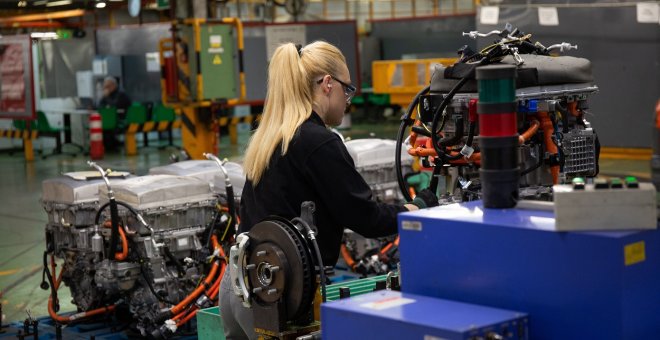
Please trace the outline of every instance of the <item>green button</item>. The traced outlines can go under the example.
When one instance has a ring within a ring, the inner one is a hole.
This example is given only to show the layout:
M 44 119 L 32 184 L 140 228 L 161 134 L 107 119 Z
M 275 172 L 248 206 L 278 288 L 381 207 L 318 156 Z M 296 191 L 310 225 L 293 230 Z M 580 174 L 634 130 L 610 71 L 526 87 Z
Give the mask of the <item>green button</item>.
M 639 184 L 635 176 L 629 176 L 625 178 L 625 180 L 627 188 L 639 188 Z
M 585 182 L 583 178 L 579 177 L 575 177 L 577 178 L 572 179 L 573 189 L 576 190 L 584 190 L 585 186 Z

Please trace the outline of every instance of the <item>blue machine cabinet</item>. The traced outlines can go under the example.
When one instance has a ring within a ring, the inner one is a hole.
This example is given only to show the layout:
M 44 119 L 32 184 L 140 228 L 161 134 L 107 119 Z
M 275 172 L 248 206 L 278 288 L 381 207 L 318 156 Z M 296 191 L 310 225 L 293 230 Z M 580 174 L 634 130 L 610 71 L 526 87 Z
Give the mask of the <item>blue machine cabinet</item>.
M 434 339 L 457 340 L 498 338 L 524 340 L 528 339 L 527 320 L 526 315 L 518 312 L 487 307 L 391 291 L 383 290 L 347 299 L 324 303 L 321 308 L 322 339 L 334 340 L 357 339 L 363 340 L 402 339 Z
M 402 291 L 409 293 L 526 312 L 529 316 L 530 339 L 660 339 L 660 230 L 608 232 L 555 232 L 553 212 L 512 209 L 484 209 L 481 202 L 476 201 L 399 214 Z

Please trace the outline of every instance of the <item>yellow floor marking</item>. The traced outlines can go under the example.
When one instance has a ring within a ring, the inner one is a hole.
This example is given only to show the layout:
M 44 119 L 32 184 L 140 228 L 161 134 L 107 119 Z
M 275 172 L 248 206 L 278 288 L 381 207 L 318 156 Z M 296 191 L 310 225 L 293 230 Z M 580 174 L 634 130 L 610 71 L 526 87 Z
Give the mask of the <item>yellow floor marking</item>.
M 23 269 L 12 269 L 10 270 L 0 271 L 0 276 L 3 276 L 12 275 L 16 273 L 21 271 Z

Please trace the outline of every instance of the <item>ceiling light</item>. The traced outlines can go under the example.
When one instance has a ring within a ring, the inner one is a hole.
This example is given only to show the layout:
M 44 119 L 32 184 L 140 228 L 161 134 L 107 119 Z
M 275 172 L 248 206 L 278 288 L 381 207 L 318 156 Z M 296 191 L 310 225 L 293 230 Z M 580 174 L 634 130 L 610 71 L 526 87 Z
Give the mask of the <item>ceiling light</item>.
M 39 6 L 46 5 L 48 1 L 49 0 L 38 0 L 40 1 L 36 1 L 32 4 L 35 6 Z
M 105 8 L 106 7 L 106 3 L 104 2 L 99 2 L 97 3 L 96 3 L 95 7 L 101 9 L 101 8 Z
M 72 0 L 58 0 L 60 1 L 55 1 L 49 2 L 45 5 L 48 7 L 53 7 L 57 6 L 70 5 L 72 2 Z
M 26 7 L 27 5 L 27 1 L 25 0 L 20 0 L 22 1 L 18 1 L 17 6 L 18 7 Z

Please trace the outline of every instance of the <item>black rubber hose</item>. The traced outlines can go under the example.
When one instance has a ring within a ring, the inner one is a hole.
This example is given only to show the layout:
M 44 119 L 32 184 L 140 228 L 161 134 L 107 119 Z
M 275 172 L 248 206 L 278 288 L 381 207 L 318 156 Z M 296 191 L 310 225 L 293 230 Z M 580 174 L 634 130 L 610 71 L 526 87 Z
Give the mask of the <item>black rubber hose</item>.
M 47 258 L 48 253 L 44 250 L 43 259 L 44 272 L 48 281 L 50 285 L 51 293 L 51 298 L 53 302 L 53 310 L 56 312 L 60 311 L 59 310 L 59 306 L 57 296 L 57 291 L 55 287 L 54 280 L 50 271 L 48 267 L 48 263 Z
M 116 258 L 116 251 L 119 235 L 119 221 L 118 206 L 116 201 L 113 197 L 109 201 L 111 216 L 111 229 L 110 242 L 108 247 L 107 252 L 106 258 L 113 260 L 117 259 Z
M 212 235 L 214 234 L 216 225 L 221 215 L 222 217 L 222 212 L 218 210 L 210 226 L 210 228 L 209 232 L 207 236 L 206 244 L 208 248 L 211 248 L 212 245 L 211 244 Z
M 95 216 L 95 224 L 99 225 L 100 216 L 104 209 L 105 210 L 110 204 L 110 202 L 106 203 L 100 207 Z M 127 204 L 120 201 L 116 201 L 116 204 L 122 206 L 126 208 L 133 214 L 136 216 L 138 215 L 138 212 L 131 206 Z
M 307 237 L 312 243 L 320 270 L 320 279 L 322 298 L 322 302 L 326 302 L 326 281 L 325 270 L 319 247 L 315 237 Z M 300 218 L 294 218 L 291 223 L 295 223 L 297 222 L 301 223 L 306 230 L 309 235 L 315 235 L 312 229 L 306 221 Z
M 476 127 L 476 123 L 474 122 L 470 122 L 469 125 L 468 130 L 468 135 L 466 143 L 467 146 L 472 147 L 473 140 L 475 132 Z
M 176 305 L 176 303 L 170 301 L 159 295 L 155 290 L 152 284 L 150 279 L 147 276 L 144 270 L 144 265 L 140 265 L 140 271 L 142 275 L 142 276 L 151 292 L 158 301 L 166 303 L 172 305 Z
M 227 201 L 228 211 L 231 218 L 228 225 L 229 231 L 233 234 L 236 230 L 235 228 L 237 217 L 236 207 L 233 186 L 230 184 L 226 186 Z M 224 241 L 224 239 L 221 239 L 220 242 Z M 230 235 L 232 234 L 227 234 Z
M 438 156 L 444 154 L 444 150 L 442 150 L 440 146 L 440 142 L 438 134 L 438 129 L 439 119 L 445 109 L 451 101 L 456 93 L 458 92 L 469 79 L 466 77 L 460 80 L 450 91 L 445 97 L 434 113 L 432 122 L 431 131 L 432 144 Z
M 440 142 L 440 147 L 444 147 L 451 146 L 455 145 L 461 141 L 464 135 L 464 124 L 463 117 L 460 116 L 455 119 L 455 133 L 453 136 L 440 139 L 439 144 Z
M 179 274 L 179 278 L 185 276 L 185 270 L 183 266 L 178 260 L 172 253 L 169 248 L 170 247 L 165 246 L 163 248 L 166 255 L 174 264 Z
M 521 177 L 526 175 L 542 166 L 544 161 L 543 156 L 543 149 L 541 143 L 537 148 L 539 153 L 538 154 L 538 162 L 528 168 L 521 171 Z
M 430 90 L 430 85 L 428 85 L 415 95 L 413 100 L 408 107 L 406 114 L 402 117 L 400 126 L 398 131 L 395 150 L 395 167 L 398 184 L 405 201 L 413 201 L 408 191 L 408 187 L 403 176 L 401 165 L 401 156 L 402 146 L 406 129 L 410 124 L 411 126 L 410 118 L 422 95 L 426 93 Z
M 431 179 L 429 185 L 429 190 L 430 190 L 435 194 L 437 194 L 437 189 L 439 182 L 440 170 L 441 172 L 442 167 L 440 166 L 435 166 L 433 170 Z

